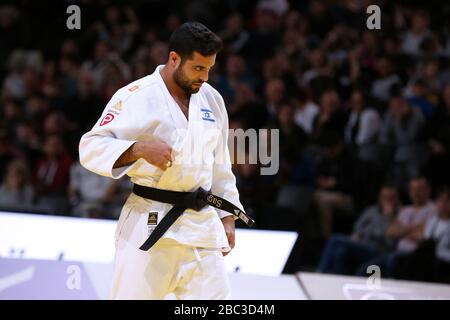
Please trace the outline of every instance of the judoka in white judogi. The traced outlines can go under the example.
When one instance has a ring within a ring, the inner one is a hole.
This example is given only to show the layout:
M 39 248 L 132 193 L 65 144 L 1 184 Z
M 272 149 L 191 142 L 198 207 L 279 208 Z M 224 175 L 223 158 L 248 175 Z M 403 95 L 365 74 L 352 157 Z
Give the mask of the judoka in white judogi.
M 81 138 L 79 149 L 81 165 L 98 174 L 117 179 L 127 174 L 135 184 L 176 191 L 192 191 L 202 187 L 242 208 L 231 167 L 227 145 L 228 119 L 223 99 L 217 91 L 205 82 L 197 93 L 190 96 L 188 121 L 169 92 L 160 74 L 162 64 L 150 75 L 133 82 L 117 91 L 107 105 L 95 126 Z M 139 250 L 155 226 L 151 219 L 161 220 L 172 205 L 153 201 L 131 194 L 123 207 L 115 233 L 116 245 L 115 272 L 111 294 L 111 298 L 122 299 L 162 299 L 171 292 L 181 299 L 225 299 L 231 297 L 222 252 L 231 250 L 220 219 L 231 214 L 208 206 L 197 212 L 188 208 L 149 252 Z M 118 168 L 112 168 L 118 158 L 137 141 L 143 141 L 157 137 L 173 148 L 173 165 L 164 171 L 141 158 L 130 165 Z

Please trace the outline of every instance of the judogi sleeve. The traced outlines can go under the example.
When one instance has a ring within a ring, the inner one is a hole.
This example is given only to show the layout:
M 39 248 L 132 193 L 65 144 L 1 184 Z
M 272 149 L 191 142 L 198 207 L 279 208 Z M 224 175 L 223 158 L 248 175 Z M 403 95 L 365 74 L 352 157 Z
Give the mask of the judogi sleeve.
M 216 195 L 229 201 L 244 211 L 243 207 L 239 199 L 239 193 L 236 186 L 236 179 L 232 171 L 229 149 L 228 148 L 228 118 L 223 99 L 218 93 L 216 99 L 219 104 L 222 111 L 221 120 L 221 130 L 214 156 L 215 160 L 213 166 L 213 175 L 211 192 Z M 217 209 L 218 214 L 221 219 L 232 214 L 223 210 Z
M 101 117 L 90 131 L 83 135 L 80 141 L 79 147 L 80 163 L 87 169 L 100 175 L 117 179 L 123 176 L 132 169 L 135 163 L 125 166 L 117 168 L 113 168 L 114 164 L 121 155 L 137 141 L 137 139 L 149 124 L 150 113 L 148 97 L 145 94 L 145 90 L 141 90 L 128 95 L 123 101 L 114 95 L 107 105 Z

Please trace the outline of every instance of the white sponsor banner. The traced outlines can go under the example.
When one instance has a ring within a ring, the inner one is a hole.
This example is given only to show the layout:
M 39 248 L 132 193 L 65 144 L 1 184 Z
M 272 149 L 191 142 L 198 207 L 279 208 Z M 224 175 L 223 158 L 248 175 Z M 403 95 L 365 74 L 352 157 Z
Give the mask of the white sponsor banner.
M 104 220 L 16 213 L 0 212 L 0 257 L 17 258 L 107 263 L 112 263 L 114 258 L 114 236 L 116 221 Z M 297 238 L 297 233 L 293 232 L 244 229 L 236 229 L 236 247 L 225 259 L 228 271 L 275 276 L 281 273 Z

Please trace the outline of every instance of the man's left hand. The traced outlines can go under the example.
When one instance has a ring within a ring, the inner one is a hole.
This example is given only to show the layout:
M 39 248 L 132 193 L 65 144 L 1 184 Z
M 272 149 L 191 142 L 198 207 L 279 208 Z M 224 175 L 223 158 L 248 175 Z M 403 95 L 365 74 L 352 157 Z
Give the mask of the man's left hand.
M 230 248 L 233 249 L 235 245 L 235 220 L 233 215 L 231 215 L 221 219 L 224 226 L 224 227 L 229 244 Z M 222 252 L 225 257 L 230 251 L 228 252 Z

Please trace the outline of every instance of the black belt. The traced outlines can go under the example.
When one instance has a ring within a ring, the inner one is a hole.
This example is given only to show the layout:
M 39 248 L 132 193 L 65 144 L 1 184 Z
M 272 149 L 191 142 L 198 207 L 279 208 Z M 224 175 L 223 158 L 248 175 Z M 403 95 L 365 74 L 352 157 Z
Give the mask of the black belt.
M 250 227 L 254 225 L 254 221 L 244 212 L 230 202 L 207 191 L 202 188 L 200 188 L 193 192 L 182 192 L 158 189 L 134 184 L 133 189 L 133 193 L 141 197 L 160 202 L 165 203 L 173 204 L 173 206 L 155 228 L 143 245 L 139 248 L 144 251 L 146 251 L 150 249 L 164 234 L 183 212 L 188 208 L 198 211 L 205 207 L 206 205 L 210 205 L 214 207 L 231 213 L 240 219 Z

